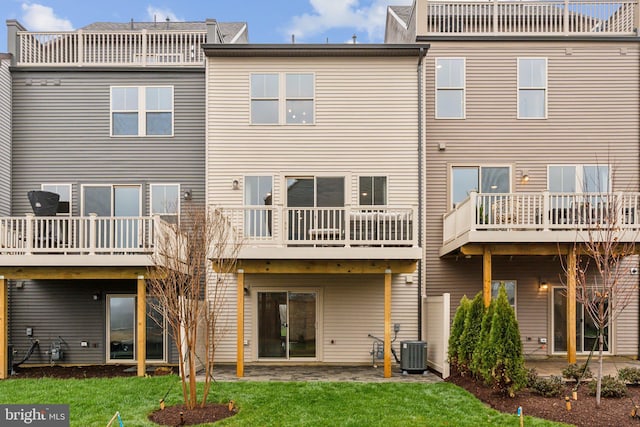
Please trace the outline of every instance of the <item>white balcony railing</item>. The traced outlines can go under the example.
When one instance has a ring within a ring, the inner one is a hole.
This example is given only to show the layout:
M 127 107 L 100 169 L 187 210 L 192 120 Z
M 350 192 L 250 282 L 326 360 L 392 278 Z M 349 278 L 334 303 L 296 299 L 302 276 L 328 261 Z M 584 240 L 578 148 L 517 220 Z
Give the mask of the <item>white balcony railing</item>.
M 421 8 L 415 12 L 427 18 L 418 22 L 418 35 L 433 35 L 440 34 L 463 35 L 468 34 L 551 35 L 595 35 L 628 35 L 635 34 L 638 20 L 638 0 L 539 0 L 535 1 L 493 0 L 458 1 L 454 0 L 423 0 L 418 2 Z
M 100 217 L 93 215 L 86 217 L 39 217 L 29 214 L 23 217 L 0 217 L 0 255 L 65 254 L 97 255 L 110 254 L 153 254 L 157 247 L 156 237 L 161 229 L 165 225 L 159 217 Z
M 620 230 L 640 231 L 640 193 L 505 193 L 483 194 L 472 192 L 470 196 L 443 217 L 443 243 L 447 244 L 470 231 L 524 231 L 528 230 L 551 231 L 602 229 L 613 227 Z
M 229 218 L 235 230 L 247 245 L 272 247 L 277 246 L 281 247 L 302 245 L 321 246 L 417 246 L 417 212 L 415 207 L 380 207 L 376 206 L 329 208 L 266 206 L 247 206 L 243 207 L 226 207 L 222 209 Z
M 16 62 L 18 66 L 105 66 L 204 66 L 204 54 L 200 46 L 206 42 L 207 31 L 155 31 L 151 30 L 129 31 L 102 31 L 104 32 L 78 30 L 71 32 L 33 32 L 17 31 L 18 43 Z

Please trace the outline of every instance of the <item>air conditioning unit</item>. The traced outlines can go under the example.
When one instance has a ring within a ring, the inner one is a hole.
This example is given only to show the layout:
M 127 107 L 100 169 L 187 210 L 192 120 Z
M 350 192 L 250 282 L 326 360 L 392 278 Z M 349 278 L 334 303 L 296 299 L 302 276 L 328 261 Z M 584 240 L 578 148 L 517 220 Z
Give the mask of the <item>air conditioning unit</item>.
M 412 373 L 424 373 L 427 369 L 427 343 L 424 341 L 401 341 L 401 369 L 403 374 Z

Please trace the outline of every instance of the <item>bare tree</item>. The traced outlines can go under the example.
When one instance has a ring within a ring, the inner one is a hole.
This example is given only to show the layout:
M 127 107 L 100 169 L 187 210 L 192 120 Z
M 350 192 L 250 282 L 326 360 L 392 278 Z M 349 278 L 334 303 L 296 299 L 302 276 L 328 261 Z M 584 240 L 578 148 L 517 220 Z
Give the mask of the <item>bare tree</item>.
M 596 405 L 600 406 L 605 331 L 638 295 L 638 286 L 631 273 L 631 268 L 637 268 L 635 241 L 638 234 L 635 230 L 637 209 L 635 197 L 627 198 L 623 193 L 583 194 L 584 199 L 576 217 L 584 226 L 583 230 L 579 231 L 573 248 L 575 255 L 575 271 L 568 267 L 573 263 L 568 261 L 563 267 L 566 273 L 576 275 L 576 302 L 580 303 L 593 323 L 597 336 L 596 341 L 598 349 L 598 367 L 596 397 Z
M 226 329 L 221 317 L 225 302 L 224 298 L 229 280 L 236 269 L 237 254 L 241 246 L 228 219 L 220 209 L 207 209 L 195 206 L 188 206 L 184 209 L 180 222 L 175 224 L 159 222 L 160 226 L 156 227 L 156 252 L 153 256 L 154 266 L 149 273 L 148 288 L 153 308 L 164 315 L 178 352 L 184 402 L 188 409 L 193 409 L 200 402 L 201 407 L 205 405 L 211 385 L 215 349 Z M 199 363 L 204 366 L 205 376 L 203 393 L 200 400 L 197 395 L 196 377 Z

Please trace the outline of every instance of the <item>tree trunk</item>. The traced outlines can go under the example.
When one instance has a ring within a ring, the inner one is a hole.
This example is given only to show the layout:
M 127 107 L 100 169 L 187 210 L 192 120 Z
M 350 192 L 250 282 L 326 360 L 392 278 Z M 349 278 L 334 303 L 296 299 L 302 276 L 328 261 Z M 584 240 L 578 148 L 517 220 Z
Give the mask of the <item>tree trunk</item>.
M 603 334 L 603 329 L 601 328 L 598 332 L 599 361 L 598 370 L 597 380 L 596 397 L 596 407 L 600 407 L 601 399 L 601 390 L 603 371 L 603 349 L 604 345 Z

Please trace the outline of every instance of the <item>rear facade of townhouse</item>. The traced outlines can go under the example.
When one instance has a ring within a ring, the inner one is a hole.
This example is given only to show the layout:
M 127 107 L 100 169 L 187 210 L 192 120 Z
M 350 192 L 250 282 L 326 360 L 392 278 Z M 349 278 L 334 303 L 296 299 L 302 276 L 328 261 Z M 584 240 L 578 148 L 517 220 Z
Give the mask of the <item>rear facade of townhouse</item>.
M 602 2 L 597 5 L 571 1 L 518 4 L 495 2 L 472 4 L 419 0 L 409 7 L 390 7 L 387 23 L 387 42 L 429 43 L 430 49 L 425 61 L 426 133 L 425 284 L 427 299 L 449 292 L 452 314 L 462 296 L 484 292 L 485 302 L 496 295 L 500 282 L 505 284 L 519 323 L 526 357 L 565 355 L 569 361 L 593 351 L 597 331 L 583 307 L 568 296 L 575 272 L 568 268 L 574 249 L 579 252 L 591 230 L 615 226 L 622 241 L 635 242 L 638 237 L 639 121 L 639 54 L 637 36 L 638 2 Z M 635 290 L 630 304 L 605 332 L 605 354 L 638 357 L 638 258 L 630 255 L 622 282 Z
M 158 249 L 158 233 L 167 225 L 179 221 L 182 211 L 192 205 L 204 205 L 204 112 L 205 102 L 204 57 L 199 46 L 205 43 L 246 42 L 246 25 L 211 21 L 194 23 L 96 23 L 77 31 L 56 33 L 29 32 L 16 21 L 7 21 L 11 54 L 2 66 L 3 98 L 9 118 L 3 117 L 3 161 L 11 176 L 2 186 L 3 217 L 0 221 L 0 275 L 2 279 L 2 378 L 8 374 L 8 356 L 16 363 L 39 364 L 85 365 L 114 363 L 135 365 L 142 376 L 146 364 L 176 363 L 178 357 L 161 314 L 151 309 L 152 296 L 146 295 L 146 277 L 153 272 L 153 255 Z M 58 194 L 56 206 L 44 216 L 26 197 L 33 190 Z

